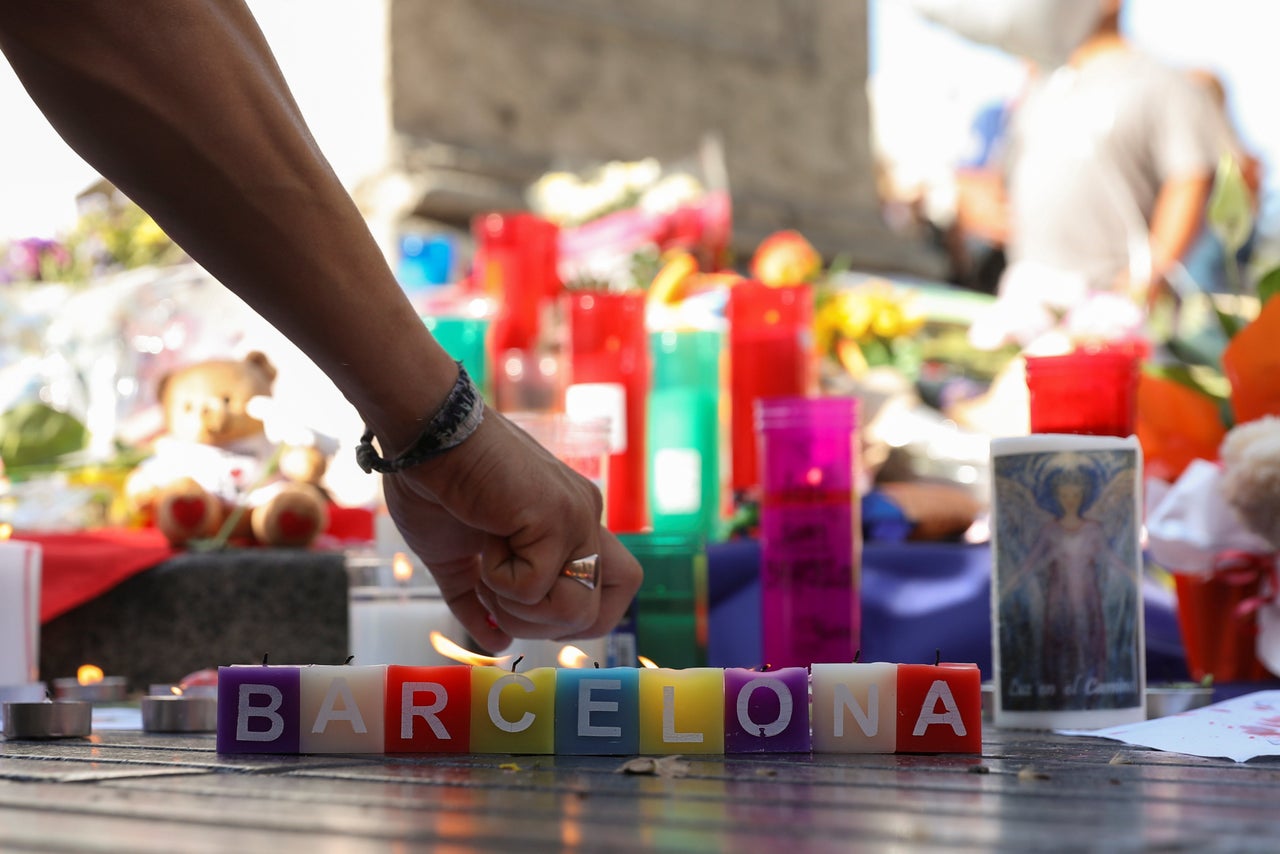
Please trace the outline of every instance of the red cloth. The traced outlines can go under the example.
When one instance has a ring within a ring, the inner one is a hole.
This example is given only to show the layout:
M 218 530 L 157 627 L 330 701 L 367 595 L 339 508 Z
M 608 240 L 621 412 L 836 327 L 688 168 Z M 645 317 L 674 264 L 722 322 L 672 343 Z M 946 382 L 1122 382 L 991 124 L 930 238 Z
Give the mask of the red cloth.
M 119 529 L 112 528 L 68 533 L 15 533 L 14 538 L 39 544 L 42 549 L 41 596 L 40 619 L 43 624 L 106 592 L 132 576 L 167 559 L 176 553 L 159 531 L 152 529 Z

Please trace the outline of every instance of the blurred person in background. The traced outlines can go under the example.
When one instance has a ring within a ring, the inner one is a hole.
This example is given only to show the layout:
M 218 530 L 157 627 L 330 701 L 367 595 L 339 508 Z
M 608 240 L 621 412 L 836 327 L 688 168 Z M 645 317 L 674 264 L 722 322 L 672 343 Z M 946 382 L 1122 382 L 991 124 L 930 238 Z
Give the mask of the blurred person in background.
M 973 329 L 973 342 L 985 347 L 1013 341 L 1024 345 L 1066 324 L 1074 338 L 1092 332 L 1103 338 L 1126 337 L 1142 329 L 1146 312 L 1168 287 L 1169 277 L 1198 237 L 1216 167 L 1228 135 L 1223 112 L 1187 72 L 1165 65 L 1133 47 L 1120 32 L 1121 0 L 1097 0 L 1093 26 L 1061 66 L 1043 71 L 1011 118 L 1002 168 L 1008 200 L 1008 267 L 999 283 L 999 307 Z M 1105 317 L 1112 329 L 1072 329 L 1072 314 L 1079 310 L 1090 326 Z

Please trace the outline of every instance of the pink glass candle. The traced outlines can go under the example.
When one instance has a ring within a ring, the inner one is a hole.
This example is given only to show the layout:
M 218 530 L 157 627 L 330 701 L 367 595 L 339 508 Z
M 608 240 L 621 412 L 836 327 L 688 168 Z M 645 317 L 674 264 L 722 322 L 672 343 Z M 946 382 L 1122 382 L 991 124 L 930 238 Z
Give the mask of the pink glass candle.
M 856 399 L 844 397 L 793 397 L 761 399 L 757 409 L 763 489 L 761 508 L 761 561 L 762 647 L 765 663 L 773 667 L 806 666 L 813 662 L 854 661 L 861 634 L 859 588 L 861 539 L 855 480 L 856 452 Z

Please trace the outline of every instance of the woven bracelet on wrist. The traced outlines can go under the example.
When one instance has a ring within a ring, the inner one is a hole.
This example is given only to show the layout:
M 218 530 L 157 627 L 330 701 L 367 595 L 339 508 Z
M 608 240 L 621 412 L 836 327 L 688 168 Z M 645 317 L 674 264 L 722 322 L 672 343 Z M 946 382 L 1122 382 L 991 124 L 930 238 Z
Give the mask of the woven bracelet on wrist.
M 461 444 L 477 429 L 484 417 L 484 405 L 480 394 L 461 362 L 458 362 L 458 377 L 444 402 L 428 423 L 424 431 L 411 446 L 392 460 L 384 459 L 373 446 L 374 431 L 366 429 L 356 449 L 357 463 L 367 474 L 375 471 L 385 474 L 398 472 L 434 458 Z

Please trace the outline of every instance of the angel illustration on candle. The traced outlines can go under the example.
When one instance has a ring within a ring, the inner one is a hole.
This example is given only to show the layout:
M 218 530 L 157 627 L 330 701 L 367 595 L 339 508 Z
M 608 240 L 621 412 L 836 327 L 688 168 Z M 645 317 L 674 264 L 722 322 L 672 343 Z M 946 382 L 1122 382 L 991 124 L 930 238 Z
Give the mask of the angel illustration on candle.
M 1136 457 L 1129 449 L 1087 453 L 1051 452 L 1006 455 L 996 459 L 996 523 L 998 532 L 995 571 L 997 621 L 1003 707 L 1018 711 L 1123 708 L 1136 704 L 1140 690 L 1140 555 L 1137 548 Z

